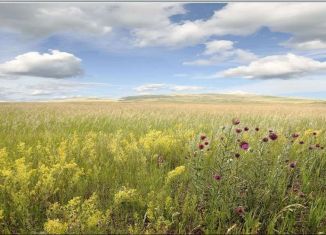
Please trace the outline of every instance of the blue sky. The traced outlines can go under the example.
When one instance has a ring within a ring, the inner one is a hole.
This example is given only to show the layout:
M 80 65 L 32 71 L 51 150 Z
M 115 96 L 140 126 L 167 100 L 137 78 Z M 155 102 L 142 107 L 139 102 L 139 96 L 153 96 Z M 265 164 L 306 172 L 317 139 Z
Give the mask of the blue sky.
M 326 24 L 326 3 L 139 3 L 0 3 L 0 100 L 43 100 L 82 97 L 117 98 L 133 95 L 158 94 L 223 93 L 233 94 L 252 94 L 302 97 L 326 99 L 326 61 Z

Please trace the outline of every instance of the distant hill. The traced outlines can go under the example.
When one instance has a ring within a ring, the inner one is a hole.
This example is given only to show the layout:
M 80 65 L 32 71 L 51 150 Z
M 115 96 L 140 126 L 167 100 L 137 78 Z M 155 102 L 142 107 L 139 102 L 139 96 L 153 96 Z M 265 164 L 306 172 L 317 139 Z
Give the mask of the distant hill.
M 326 101 L 322 100 L 318 100 L 299 98 L 282 97 L 272 96 L 247 95 L 229 94 L 192 94 L 190 95 L 152 95 L 132 96 L 124 97 L 119 100 L 121 102 L 171 102 L 176 103 L 174 102 L 183 103 L 254 103 L 252 102 L 259 103 L 306 103 L 304 104 L 311 103 L 326 103 Z

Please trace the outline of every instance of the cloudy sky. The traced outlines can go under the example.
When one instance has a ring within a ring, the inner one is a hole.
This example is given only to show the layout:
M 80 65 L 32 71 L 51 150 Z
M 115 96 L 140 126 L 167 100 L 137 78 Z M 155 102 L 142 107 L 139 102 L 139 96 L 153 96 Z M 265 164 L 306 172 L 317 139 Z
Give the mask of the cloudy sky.
M 189 3 L 139 3 L 0 3 L 0 100 L 43 100 L 76 97 L 116 98 L 133 95 L 153 94 L 224 93 L 255 94 L 318 98 L 326 99 L 326 3 Z

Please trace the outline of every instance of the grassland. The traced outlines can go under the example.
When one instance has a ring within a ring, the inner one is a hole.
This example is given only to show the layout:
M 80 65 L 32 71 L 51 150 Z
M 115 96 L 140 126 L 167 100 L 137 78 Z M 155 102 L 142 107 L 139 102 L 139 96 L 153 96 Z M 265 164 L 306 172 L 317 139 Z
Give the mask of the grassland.
M 130 97 L 119 102 L 95 102 L 0 103 L 0 233 L 190 233 L 194 234 L 211 233 L 326 233 L 326 143 L 325 134 L 326 106 L 324 102 L 263 97 L 182 96 L 178 97 Z M 234 123 L 233 118 L 240 119 L 240 124 Z M 265 136 L 269 141 L 263 142 Z

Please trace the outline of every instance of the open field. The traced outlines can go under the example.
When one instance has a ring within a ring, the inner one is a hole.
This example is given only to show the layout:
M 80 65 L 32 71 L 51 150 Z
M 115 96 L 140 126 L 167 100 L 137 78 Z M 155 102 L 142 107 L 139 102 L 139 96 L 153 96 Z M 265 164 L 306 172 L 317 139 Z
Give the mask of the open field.
M 158 99 L 129 98 L 119 102 L 96 102 L 0 103 L 0 233 L 197 233 L 326 233 L 326 137 L 326 103 L 317 101 L 294 100 L 260 97 L 212 97 L 192 96 L 179 98 L 176 103 L 170 98 Z M 238 125 L 234 118 L 241 120 Z

